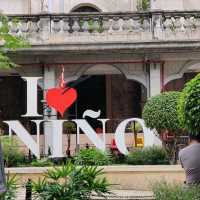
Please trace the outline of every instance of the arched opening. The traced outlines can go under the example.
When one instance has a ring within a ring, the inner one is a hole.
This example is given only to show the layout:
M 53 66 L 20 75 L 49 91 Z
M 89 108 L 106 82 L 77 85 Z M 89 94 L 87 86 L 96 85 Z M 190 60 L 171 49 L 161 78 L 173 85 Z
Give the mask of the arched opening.
M 117 68 L 110 65 L 98 65 L 87 68 L 87 70 L 83 70 L 79 80 L 83 79 L 85 80 L 76 86 L 78 94 L 78 98 L 76 103 L 71 107 L 66 115 L 66 118 L 82 118 L 84 111 L 88 109 L 96 111 L 101 110 L 101 118 L 107 118 L 113 121 L 108 123 L 108 127 L 109 131 L 114 132 L 117 124 L 124 119 L 131 118 L 140 118 L 143 107 L 147 97 L 146 90 L 144 86 L 140 83 L 134 80 L 128 80 L 125 76 L 122 71 Z M 93 127 L 98 129 L 98 122 L 95 120 L 93 120 Z
M 73 8 L 71 12 L 76 13 L 78 13 L 83 12 L 81 13 L 86 12 L 101 12 L 101 10 L 95 6 L 90 4 L 81 4 Z
M 92 110 L 96 112 L 100 110 L 101 114 L 99 118 L 110 119 L 106 124 L 106 146 L 111 149 L 115 142 L 114 138 L 114 134 L 118 125 L 125 119 L 130 118 L 141 118 L 142 110 L 147 98 L 147 91 L 145 87 L 140 83 L 134 80 L 127 79 L 122 69 L 117 66 L 101 64 L 98 64 L 94 66 L 82 66 L 78 73 L 79 77 L 75 82 L 82 79 L 85 80 L 75 86 L 78 93 L 78 97 L 76 102 L 67 112 L 64 117 L 69 120 L 70 119 L 79 119 L 83 118 L 83 113 L 88 109 Z M 133 125 L 135 128 L 135 124 L 131 123 L 127 125 L 126 130 L 125 140 L 127 147 L 132 148 L 135 144 L 135 139 L 133 136 Z M 101 135 L 102 131 L 102 123 L 96 119 L 86 117 L 86 119 L 90 125 L 95 131 Z M 79 148 L 84 148 L 87 146 L 85 145 L 94 146 L 85 134 L 80 134 L 80 139 Z M 75 134 L 72 134 L 70 141 L 66 148 L 70 146 L 71 152 L 74 152 L 77 144 Z M 139 137 L 143 137 L 142 131 L 141 129 L 137 131 Z M 79 133 L 83 133 L 82 131 Z
M 183 72 L 183 76 L 181 78 L 177 79 L 171 81 L 166 84 L 165 89 L 167 91 L 181 91 L 184 87 L 185 84 L 192 79 L 199 73 L 200 73 L 200 63 L 195 63 L 190 66 Z

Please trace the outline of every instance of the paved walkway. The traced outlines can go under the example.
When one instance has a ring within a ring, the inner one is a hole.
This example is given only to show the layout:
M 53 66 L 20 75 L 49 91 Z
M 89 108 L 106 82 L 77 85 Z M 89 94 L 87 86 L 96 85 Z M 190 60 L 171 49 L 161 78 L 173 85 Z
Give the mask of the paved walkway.
M 150 191 L 138 191 L 122 190 L 113 190 L 111 195 L 108 196 L 107 199 L 112 200 L 153 200 L 153 193 Z M 20 188 L 20 190 L 18 190 L 18 192 L 16 200 L 25 200 L 25 190 L 24 188 Z M 102 198 L 96 197 L 95 197 L 92 199 L 98 200 L 102 200 Z

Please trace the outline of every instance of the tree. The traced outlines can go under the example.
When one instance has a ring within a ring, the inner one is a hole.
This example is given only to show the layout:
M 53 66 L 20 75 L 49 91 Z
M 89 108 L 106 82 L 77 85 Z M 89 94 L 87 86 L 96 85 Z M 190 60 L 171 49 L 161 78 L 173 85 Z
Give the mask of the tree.
M 166 150 L 171 161 L 174 163 L 176 162 L 177 140 L 176 135 L 182 133 L 181 126 L 178 119 L 178 112 L 177 110 L 178 100 L 180 96 L 180 92 L 168 92 L 161 94 L 150 98 L 145 105 L 144 108 L 142 116 L 145 121 L 146 126 L 150 128 L 151 129 L 156 129 L 156 130 L 160 136 L 160 137 L 163 141 L 163 145 Z
M 180 96 L 178 103 L 178 118 L 183 128 L 187 130 L 190 134 L 196 135 L 200 134 L 200 74 L 198 74 L 195 78 L 188 82 L 183 90 L 182 94 Z
M 11 21 L 7 16 L 0 14 L 0 68 L 11 68 L 16 66 L 16 64 L 9 58 L 7 54 L 9 50 L 15 51 L 15 50 L 19 48 L 28 47 L 29 45 L 27 41 L 21 36 L 12 35 L 10 32 L 11 23 L 14 26 L 18 26 L 20 23 L 21 22 L 16 19 L 15 19 Z
M 177 110 L 178 101 L 180 94 L 180 92 L 168 92 L 161 94 L 150 98 L 145 105 L 143 111 L 142 116 L 145 121 L 146 126 L 152 129 L 156 129 L 159 134 L 166 130 L 173 132 L 178 131 L 181 127 L 178 119 Z

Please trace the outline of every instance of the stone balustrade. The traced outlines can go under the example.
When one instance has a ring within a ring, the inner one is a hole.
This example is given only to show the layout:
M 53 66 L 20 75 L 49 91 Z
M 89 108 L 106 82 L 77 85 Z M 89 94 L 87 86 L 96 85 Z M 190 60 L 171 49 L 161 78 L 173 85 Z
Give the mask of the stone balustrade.
M 153 13 L 152 17 L 153 27 L 153 33 L 154 39 L 161 40 L 179 40 L 177 41 L 186 40 L 199 40 L 200 38 L 200 34 L 199 36 L 200 30 L 200 12 L 190 11 L 192 12 L 167 12 Z
M 166 41 L 173 40 L 177 41 L 194 40 L 200 39 L 200 12 L 195 11 L 187 12 L 158 12 L 120 13 L 82 13 L 76 14 L 54 15 L 42 15 L 20 16 L 9 16 L 10 22 L 10 33 L 17 35 L 22 35 L 28 39 L 33 44 L 45 45 L 50 44 L 69 44 L 77 43 L 75 44 L 90 43 L 108 43 L 131 42 L 141 42 Z M 19 19 L 19 23 L 12 22 L 15 18 Z

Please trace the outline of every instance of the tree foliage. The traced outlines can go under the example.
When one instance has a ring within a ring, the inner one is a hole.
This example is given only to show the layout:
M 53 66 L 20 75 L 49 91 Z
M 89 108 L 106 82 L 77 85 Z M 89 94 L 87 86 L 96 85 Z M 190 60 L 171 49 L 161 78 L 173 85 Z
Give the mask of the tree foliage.
M 178 101 L 180 94 L 180 92 L 168 92 L 161 94 L 150 98 L 145 105 L 143 111 L 142 116 L 145 121 L 146 126 L 152 129 L 156 129 L 160 134 L 163 130 L 175 131 L 180 129 L 180 125 L 177 114 L 177 107 Z
M 17 142 L 16 138 L 7 136 L 1 136 L 0 140 L 1 142 L 3 152 L 3 156 L 6 167 L 15 167 L 23 163 L 24 163 L 25 156 L 24 152 L 21 151 L 19 145 L 18 140 Z
M 190 135 L 191 134 L 197 135 L 200 134 L 200 74 L 198 74 L 195 78 L 188 82 L 183 90 L 182 94 L 180 96 L 178 103 L 178 118 L 182 127 L 189 131 Z
M 21 36 L 12 35 L 10 32 L 10 30 L 11 24 L 15 26 L 18 26 L 20 23 L 21 22 L 16 19 L 10 21 L 8 17 L 1 14 L 0 15 L 0 68 L 8 68 L 15 67 L 16 65 L 15 63 L 11 61 L 11 59 L 7 56 L 7 52 L 10 50 L 14 51 L 19 48 L 28 47 L 29 45 L 27 41 Z

